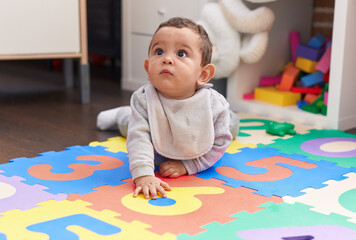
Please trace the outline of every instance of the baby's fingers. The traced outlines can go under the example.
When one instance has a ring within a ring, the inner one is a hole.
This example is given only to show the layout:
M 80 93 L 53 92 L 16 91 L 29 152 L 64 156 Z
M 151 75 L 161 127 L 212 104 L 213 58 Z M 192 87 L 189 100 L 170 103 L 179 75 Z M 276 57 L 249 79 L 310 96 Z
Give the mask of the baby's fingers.
M 148 186 L 144 186 L 143 189 L 143 193 L 145 198 L 148 199 L 149 199 L 150 195 L 150 187 Z
M 163 198 L 166 198 L 167 196 L 166 192 L 165 192 L 163 187 L 159 186 L 158 185 L 157 190 L 161 195 Z
M 142 191 L 142 187 L 136 187 L 135 191 L 134 192 L 133 197 L 137 197 L 140 192 Z
M 157 197 L 157 191 L 155 186 L 150 186 L 150 191 L 152 199 L 156 199 Z
M 170 191 L 171 189 L 171 188 L 168 183 L 167 183 L 163 181 L 161 181 L 160 185 L 166 190 Z

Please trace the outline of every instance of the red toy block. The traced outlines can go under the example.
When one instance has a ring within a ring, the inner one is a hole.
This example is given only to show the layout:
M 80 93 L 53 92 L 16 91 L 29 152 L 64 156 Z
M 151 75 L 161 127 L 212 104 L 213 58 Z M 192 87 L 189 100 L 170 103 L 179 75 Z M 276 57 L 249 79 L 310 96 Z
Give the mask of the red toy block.
M 291 91 L 294 92 L 305 94 L 315 94 L 317 95 L 322 93 L 322 89 L 318 86 L 312 88 L 302 87 L 292 87 Z
M 293 63 L 297 62 L 296 61 L 296 57 L 297 58 L 295 54 L 296 53 L 296 49 L 298 45 L 301 41 L 300 40 L 300 33 L 297 31 L 292 31 L 294 32 L 290 32 L 289 36 L 290 40 L 290 45 L 292 57 Z
M 327 73 L 329 70 L 330 66 L 331 50 L 331 44 L 327 49 L 323 55 L 320 59 L 318 63 L 315 68 L 318 70 L 319 70 L 324 73 Z
M 281 91 L 290 91 L 300 71 L 300 70 L 291 65 L 289 65 L 286 69 L 282 76 L 281 83 L 279 89 Z
M 250 100 L 255 98 L 254 93 L 247 93 L 249 94 L 244 94 L 243 97 L 243 99 L 248 100 Z
M 282 77 L 280 74 L 279 76 L 273 77 L 262 77 L 261 76 L 259 85 L 262 86 L 273 86 L 279 84 L 280 84 Z
M 323 80 L 327 83 L 329 83 L 329 70 L 325 75 L 324 73 Z

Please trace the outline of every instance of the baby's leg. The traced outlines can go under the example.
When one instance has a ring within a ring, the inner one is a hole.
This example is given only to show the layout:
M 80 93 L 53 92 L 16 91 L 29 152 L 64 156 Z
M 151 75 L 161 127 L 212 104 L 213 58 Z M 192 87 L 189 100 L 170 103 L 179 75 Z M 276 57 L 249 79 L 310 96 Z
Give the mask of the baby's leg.
M 116 122 L 121 135 L 126 138 L 127 136 L 128 125 L 131 114 L 131 107 L 129 106 L 124 106 L 126 107 L 121 107 L 121 108 L 117 113 Z
M 187 175 L 188 173 L 182 161 L 178 160 L 168 160 L 160 164 L 160 173 L 162 177 L 173 178 L 175 178 L 183 175 Z
M 97 127 L 101 130 L 119 130 L 121 135 L 125 137 L 127 137 L 127 131 L 129 119 L 131 114 L 131 110 L 130 106 L 122 106 L 124 107 L 120 107 L 100 112 L 97 117 Z

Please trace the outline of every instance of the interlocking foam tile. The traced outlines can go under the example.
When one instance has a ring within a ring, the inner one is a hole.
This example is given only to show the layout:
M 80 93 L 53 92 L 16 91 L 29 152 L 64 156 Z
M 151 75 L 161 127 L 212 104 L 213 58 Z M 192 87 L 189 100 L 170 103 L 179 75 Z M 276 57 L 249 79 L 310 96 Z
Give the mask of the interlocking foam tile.
M 248 147 L 249 148 L 255 148 L 258 146 L 255 144 L 244 144 L 240 143 L 235 140 L 234 139 L 228 148 L 227 148 L 225 152 L 232 154 L 235 153 L 240 152 L 240 149 Z
M 289 227 L 279 228 L 273 228 L 261 229 L 245 230 L 238 233 L 238 236 L 244 239 L 253 240 L 260 240 L 262 236 L 265 240 L 272 239 L 270 240 L 281 239 L 296 239 L 303 240 L 312 239 L 333 240 L 337 239 L 348 240 L 354 240 L 356 237 L 356 230 L 351 229 L 343 226 L 333 225 L 318 225 L 314 226 Z M 263 237 L 267 235 L 269 237 Z
M 336 166 L 332 162 L 310 160 L 300 155 L 289 155 L 281 153 L 276 149 L 270 148 L 258 148 L 252 149 L 248 148 L 244 148 L 241 152 L 233 154 L 226 154 L 213 166 L 207 170 L 196 175 L 205 179 L 215 178 L 226 182 L 226 186 L 239 187 L 243 186 L 257 190 L 256 193 L 266 196 L 276 195 L 281 196 L 289 195 L 292 196 L 298 196 L 302 194 L 301 190 L 309 187 L 320 188 L 325 186 L 323 182 L 330 179 L 341 180 L 345 178 L 343 174 L 350 172 L 352 170 Z
M 204 226 L 208 231 L 199 234 L 195 236 L 188 236 L 185 234 L 178 235 L 179 240 L 189 239 L 194 240 L 203 239 L 220 239 L 223 237 L 224 240 L 237 239 L 259 239 L 270 240 L 281 239 L 279 233 L 286 233 L 285 237 L 291 236 L 290 234 L 297 236 L 319 234 L 316 236 L 326 236 L 319 229 L 323 229 L 330 234 L 331 238 L 327 237 L 315 238 L 316 239 L 330 240 L 341 239 L 355 239 L 355 235 L 356 225 L 346 221 L 346 217 L 335 214 L 325 215 L 309 210 L 310 206 L 298 203 L 292 205 L 285 203 L 276 204 L 269 202 L 261 205 L 265 209 L 255 213 L 241 212 L 233 215 L 237 220 L 224 224 L 214 222 Z M 258 230 L 253 238 L 243 238 L 251 232 L 246 230 Z M 338 232 L 339 228 L 346 231 Z M 287 227 L 292 231 L 287 233 Z
M 349 173 L 345 175 L 349 178 L 338 182 L 331 180 L 324 182 L 328 185 L 324 188 L 320 189 L 314 189 L 310 188 L 303 190 L 306 194 L 302 196 L 296 198 L 288 197 L 283 198 L 284 201 L 290 203 L 298 202 L 307 204 L 314 207 L 310 209 L 318 212 L 325 214 L 335 213 L 349 217 L 351 222 L 356 223 L 356 173 Z
M 145 230 L 150 226 L 136 221 L 128 223 L 116 218 L 119 214 L 106 210 L 99 212 L 86 207 L 91 204 L 80 200 L 72 202 L 66 200 L 58 202 L 52 200 L 40 203 L 41 207 L 31 209 L 26 211 L 14 210 L 4 213 L 4 217 L 0 218 L 0 232 L 4 233 L 8 240 L 29 239 L 43 240 L 48 239 L 86 239 L 90 240 L 99 239 L 97 240 L 114 239 L 175 239 L 176 237 L 171 234 L 167 234 L 160 236 Z
M 2 212 L 3 212 L 15 209 L 25 210 L 39 206 L 37 204 L 37 203 L 53 199 L 58 201 L 65 200 L 67 196 L 66 194 L 62 194 L 54 195 L 43 190 L 48 188 L 40 185 L 36 185 L 32 186 L 22 183 L 24 179 L 20 177 L 15 176 L 11 177 L 7 177 L 0 174 L 0 217 Z
M 269 144 L 273 143 L 273 140 L 281 138 L 282 137 L 271 135 L 266 132 L 266 126 L 271 122 L 285 122 L 281 120 L 276 118 L 263 117 L 256 114 L 248 113 L 238 113 L 240 120 L 240 132 L 236 140 L 237 142 L 246 144 L 250 143 L 257 144 Z M 302 134 L 307 132 L 313 127 L 294 122 L 296 132 Z M 281 139 L 287 139 L 293 137 L 290 135 L 286 135 Z
M 95 188 L 96 191 L 85 195 L 73 194 L 68 197 L 69 200 L 81 199 L 94 204 L 90 207 L 96 210 L 108 209 L 112 211 L 118 212 L 122 215 L 118 218 L 128 222 L 135 220 L 148 224 L 152 226 L 149 230 L 158 234 L 168 233 L 177 234 L 185 232 L 190 235 L 196 234 L 203 231 L 200 227 L 210 222 L 217 221 L 223 224 L 235 219 L 229 215 L 242 211 L 255 212 L 262 209 L 257 206 L 265 202 L 272 201 L 277 203 L 281 202 L 281 198 L 277 197 L 265 197 L 253 194 L 251 189 L 243 188 L 233 188 L 222 185 L 220 181 L 212 179 L 208 180 L 203 179 L 193 176 L 183 176 L 176 179 L 163 179 L 172 187 L 172 191 L 167 191 L 167 198 L 159 198 L 156 200 L 150 200 L 144 199 L 142 195 L 136 198 L 132 197 L 134 186 L 131 179 L 127 179 L 128 183 L 123 185 L 113 187 L 105 186 Z
M 294 153 L 304 155 L 313 160 L 326 160 L 337 163 L 338 166 L 347 167 L 356 167 L 356 135 L 350 134 L 337 130 L 310 130 L 310 133 L 299 135 L 299 134 L 290 139 L 279 139 L 275 140 L 275 143 L 267 145 L 258 144 L 258 147 L 269 147 L 278 149 L 284 153 L 290 154 Z
M 96 147 L 84 146 L 75 146 L 60 152 L 49 152 L 41 154 L 37 157 L 31 158 L 23 158 L 15 159 L 10 163 L 0 165 L 0 169 L 5 171 L 4 175 L 10 176 L 18 175 L 26 179 L 24 182 L 29 185 L 40 184 L 50 188 L 46 191 L 56 194 L 61 193 L 69 194 L 74 193 L 84 194 L 93 191 L 92 188 L 107 184 L 113 186 L 123 184 L 122 180 L 132 177 L 129 171 L 127 153 L 120 152 L 118 153 L 111 153 L 100 146 Z
M 90 143 L 89 146 L 94 146 L 92 147 L 101 146 L 106 147 L 106 150 L 113 152 L 127 152 L 126 143 L 126 138 L 122 137 L 118 136 L 120 137 L 116 137 L 110 138 L 106 141 L 102 142 L 95 141 Z

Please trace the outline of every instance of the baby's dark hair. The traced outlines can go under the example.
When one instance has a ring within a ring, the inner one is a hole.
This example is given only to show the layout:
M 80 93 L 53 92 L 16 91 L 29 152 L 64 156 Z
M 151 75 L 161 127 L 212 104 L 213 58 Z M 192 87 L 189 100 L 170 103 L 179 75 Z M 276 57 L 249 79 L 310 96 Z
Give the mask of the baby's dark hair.
M 191 20 L 186 18 L 176 17 L 175 17 L 161 23 L 155 32 L 155 35 L 161 28 L 166 27 L 187 28 L 188 28 L 195 32 L 200 36 L 202 57 L 201 65 L 204 66 L 207 64 L 211 63 L 212 51 L 212 44 L 206 31 L 201 25 L 197 24 Z M 152 41 L 149 46 L 149 50 L 150 50 Z

